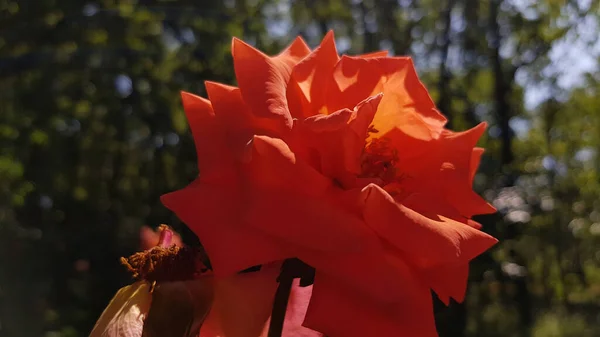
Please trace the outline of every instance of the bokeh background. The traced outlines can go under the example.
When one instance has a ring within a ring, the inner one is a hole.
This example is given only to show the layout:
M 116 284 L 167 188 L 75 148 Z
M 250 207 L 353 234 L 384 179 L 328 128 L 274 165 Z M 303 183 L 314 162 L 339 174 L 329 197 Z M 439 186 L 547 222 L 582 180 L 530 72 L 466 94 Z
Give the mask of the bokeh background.
M 187 242 L 194 243 L 195 237 L 158 201 L 161 194 L 184 186 L 197 175 L 195 151 L 180 101 L 180 89 L 204 95 L 203 81 L 209 79 L 235 85 L 230 48 L 232 35 L 273 54 L 300 34 L 314 48 L 328 30 L 334 29 L 340 52 L 353 54 L 385 49 L 394 55 L 411 55 L 440 110 L 448 116 L 450 127 L 460 131 L 486 120 L 491 126 L 480 144 L 488 149 L 474 187 L 499 209 L 498 214 L 477 219 L 502 242 L 473 263 L 466 303 L 435 306 L 441 337 L 477 336 L 600 337 L 600 73 L 597 66 L 600 54 L 600 3 L 596 0 L 207 0 L 96 0 L 0 0 L 0 336 L 86 337 L 96 319 L 117 289 L 131 281 L 117 260 L 137 250 L 140 226 L 167 223 L 179 230 Z

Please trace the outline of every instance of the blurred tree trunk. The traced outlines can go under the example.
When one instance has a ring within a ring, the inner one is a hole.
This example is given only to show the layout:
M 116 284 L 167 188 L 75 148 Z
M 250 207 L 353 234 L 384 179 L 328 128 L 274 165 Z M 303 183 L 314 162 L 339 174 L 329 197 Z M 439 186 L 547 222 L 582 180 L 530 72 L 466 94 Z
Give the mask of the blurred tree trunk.
M 369 27 L 369 16 L 375 15 L 373 14 L 374 9 L 370 8 L 366 5 L 364 1 L 361 1 L 358 5 L 360 12 L 361 23 L 363 34 L 363 53 L 367 53 L 376 51 L 379 49 L 377 36 L 376 32 L 375 32 L 370 29 L 373 27 Z
M 448 118 L 447 128 L 452 128 L 452 119 L 451 102 L 452 100 L 450 87 L 451 73 L 447 66 L 448 55 L 451 43 L 451 27 L 452 11 L 456 0 L 446 0 L 446 5 L 444 10 L 442 13 L 442 18 L 444 25 L 444 29 L 441 38 L 441 58 L 439 68 L 439 75 L 438 88 L 439 96 L 437 104 L 438 109 Z
M 491 57 L 494 76 L 494 108 L 498 121 L 498 125 L 501 132 L 501 140 L 502 144 L 501 151 L 501 164 L 506 167 L 512 164 L 514 157 L 512 150 L 512 134 L 509 123 L 511 116 L 510 105 L 508 101 L 512 83 L 512 78 L 508 80 L 502 65 L 502 59 L 500 53 L 502 38 L 499 22 L 499 10 L 502 0 L 491 0 L 489 6 L 489 21 L 491 53 Z

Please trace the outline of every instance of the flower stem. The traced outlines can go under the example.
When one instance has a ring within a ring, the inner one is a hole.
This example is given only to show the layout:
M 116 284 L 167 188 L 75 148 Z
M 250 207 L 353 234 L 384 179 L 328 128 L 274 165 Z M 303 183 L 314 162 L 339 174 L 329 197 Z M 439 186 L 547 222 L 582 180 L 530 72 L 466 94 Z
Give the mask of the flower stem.
M 294 278 L 300 278 L 299 286 L 302 287 L 313 285 L 315 274 L 315 269 L 297 258 L 291 258 L 285 260 L 282 265 L 280 274 L 278 278 L 279 284 L 275 295 L 269 328 L 268 337 L 281 337 L 289 298 Z
M 285 316 L 294 276 L 290 268 L 289 260 L 287 260 L 283 263 L 280 275 L 278 279 L 279 283 L 275 296 L 271 316 L 268 334 L 268 337 L 281 337 L 282 335 Z

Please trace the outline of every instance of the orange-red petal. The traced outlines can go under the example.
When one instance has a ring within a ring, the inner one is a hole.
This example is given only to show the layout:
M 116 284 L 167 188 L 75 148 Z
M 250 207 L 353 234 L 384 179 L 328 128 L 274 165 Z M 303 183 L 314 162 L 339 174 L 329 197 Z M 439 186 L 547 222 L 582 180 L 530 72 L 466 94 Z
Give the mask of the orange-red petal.
M 357 57 L 362 58 L 374 58 L 383 57 L 387 57 L 389 53 L 387 50 L 382 50 L 384 51 L 378 51 L 370 53 L 365 54 L 357 55 Z
M 197 154 L 198 166 L 199 171 L 207 177 L 218 173 L 227 157 L 227 149 L 225 144 L 224 129 L 216 117 L 211 104 L 208 100 L 203 98 L 183 91 L 181 94 L 185 113 L 193 136 Z
M 244 101 L 240 89 L 238 88 L 214 82 L 207 81 L 205 84 L 208 95 L 211 101 L 214 112 L 220 123 L 222 136 L 227 139 L 227 144 L 234 154 L 239 154 L 250 139 L 256 134 L 275 136 L 283 132 L 281 127 L 277 120 L 261 117 L 254 116 Z
M 239 208 L 241 207 L 239 191 L 234 181 L 229 185 L 208 183 L 198 180 L 185 188 L 162 196 L 161 200 L 165 206 L 174 212 L 198 237 L 202 243 L 210 259 L 215 275 L 230 275 L 253 266 L 283 259 L 290 257 L 285 248 L 276 241 L 259 231 L 255 230 L 242 222 Z
M 384 242 L 371 230 L 366 230 L 363 236 L 363 240 L 360 244 L 361 251 L 356 252 L 330 253 L 324 254 L 305 250 L 299 257 L 320 272 L 336 278 L 357 293 L 382 303 L 393 303 L 401 301 L 405 297 L 404 289 L 410 286 L 410 282 L 414 274 L 412 267 L 407 264 L 400 252 Z
M 332 182 L 294 155 L 282 140 L 261 136 L 256 136 L 249 148 L 251 152 L 242 170 L 243 180 L 238 187 L 242 190 L 241 210 L 240 214 L 245 222 L 255 229 L 290 245 L 290 249 L 294 247 L 319 251 L 348 251 L 357 250 L 365 226 L 360 219 L 342 207 L 338 207 L 329 199 L 332 189 Z
M 358 337 L 373 336 L 389 337 L 404 336 L 437 337 L 435 326 L 431 296 L 428 288 L 420 284 L 417 278 L 402 281 L 410 282 L 410 286 L 403 289 L 405 295 L 402 302 L 392 303 L 381 303 L 354 291 L 346 286 L 343 281 L 317 271 L 310 305 L 306 315 L 305 324 L 306 326 L 322 332 L 328 336 Z
M 364 190 L 365 205 L 363 211 L 366 223 L 385 240 L 397 249 L 403 252 L 412 263 L 421 268 L 429 268 L 446 265 L 458 265 L 466 263 L 489 248 L 498 241 L 494 238 L 471 227 L 438 214 L 421 214 L 395 201 L 387 192 L 375 185 L 369 185 Z
M 215 277 L 213 281 L 215 294 L 213 306 L 200 331 L 199 337 L 257 337 L 263 331 L 271 313 L 272 303 L 277 286 L 276 278 L 280 270 L 280 264 L 264 265 L 259 272 L 238 274 L 226 277 Z
M 419 79 L 411 59 L 406 57 L 372 57 L 364 58 L 343 56 L 336 66 L 333 76 L 333 81 L 327 85 L 328 97 L 327 106 L 330 112 L 353 106 L 366 97 L 380 92 L 384 92 L 384 97 L 373 122 L 376 129 L 380 131 L 379 135 L 384 136 L 392 131 L 397 130 L 415 139 L 428 140 L 437 138 L 443 129 L 447 119 L 437 111 L 433 102 L 424 86 Z
M 276 119 L 290 129 L 293 124 L 286 97 L 286 88 L 291 75 L 292 68 L 303 58 L 311 52 L 302 39 L 298 38 L 285 50 L 280 54 L 274 57 L 269 57 L 258 50 L 238 39 L 234 38 L 232 44 L 232 52 L 236 76 L 244 100 L 256 116 Z
M 333 71 L 333 77 L 329 82 L 323 84 L 324 88 L 327 92 L 326 103 L 327 111 L 335 111 L 346 108 L 352 108 L 365 98 L 373 95 L 382 92 L 382 78 L 380 68 L 376 62 L 368 62 L 371 60 L 378 60 L 370 58 L 366 59 L 354 57 L 342 56 L 341 60 L 337 64 Z
M 288 99 L 303 102 L 303 104 L 290 106 L 293 116 L 308 117 L 319 113 L 320 108 L 324 106 L 327 93 L 322 84 L 328 82 L 332 76 L 332 72 L 339 59 L 335 44 L 333 31 L 330 31 L 324 38 L 318 48 L 300 62 L 293 68 L 287 94 Z M 301 111 L 295 111 L 293 110 L 301 107 Z
M 320 171 L 327 176 L 342 182 L 347 175 L 355 176 L 360 173 L 360 162 L 368 130 L 381 98 L 381 94 L 368 98 L 357 105 L 353 110 L 343 109 L 328 115 L 316 115 L 308 118 L 296 128 L 297 137 L 302 139 L 305 146 L 311 149 L 318 156 Z
M 323 334 L 303 326 L 303 324 L 312 294 L 312 290 L 313 286 L 301 287 L 299 285 L 299 279 L 295 279 L 292 286 L 285 316 L 282 334 L 281 337 L 323 337 Z M 268 328 L 269 320 L 261 336 L 262 337 L 268 337 Z
M 419 79 L 411 58 L 383 58 L 381 59 L 368 59 L 372 63 L 377 62 L 382 69 L 381 74 L 387 79 L 383 86 L 384 98 L 376 115 L 373 122 L 376 129 L 380 131 L 379 135 L 384 135 L 392 130 L 396 129 L 413 138 L 423 140 L 429 140 L 438 138 L 447 120 L 437 109 L 427 90 Z
M 402 183 L 403 188 L 410 192 L 430 194 L 436 200 L 444 202 L 456 209 L 461 216 L 469 218 L 477 214 L 486 214 L 495 212 L 494 208 L 473 191 L 471 178 L 473 173 L 472 162 L 473 149 L 479 138 L 485 130 L 486 124 L 481 122 L 478 126 L 463 132 L 456 133 L 445 130 L 436 141 L 421 142 L 420 148 L 414 145 L 409 149 L 403 147 L 399 149 L 399 168 L 406 178 Z M 429 208 L 430 203 L 423 206 Z
M 447 305 L 449 304 L 449 299 L 452 298 L 458 302 L 463 302 L 466 293 L 469 270 L 468 263 L 456 266 L 444 266 L 420 271 L 420 274 L 426 284 L 433 289 L 443 303 Z

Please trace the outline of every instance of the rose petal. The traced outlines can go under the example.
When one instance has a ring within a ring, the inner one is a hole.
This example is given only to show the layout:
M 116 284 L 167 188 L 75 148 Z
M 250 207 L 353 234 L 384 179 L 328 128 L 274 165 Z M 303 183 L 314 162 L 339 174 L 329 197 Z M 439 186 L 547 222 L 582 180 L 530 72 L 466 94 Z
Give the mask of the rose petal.
M 365 228 L 364 223 L 354 215 L 329 200 L 332 182 L 302 161 L 298 160 L 282 140 L 257 135 L 253 140 L 251 158 L 243 169 L 244 180 L 240 186 L 244 191 L 243 209 L 241 213 L 245 223 L 277 239 L 292 245 L 288 247 L 324 251 L 340 251 L 357 250 Z
M 315 267 L 317 271 L 338 279 L 355 292 L 379 302 L 386 303 L 397 303 L 405 297 L 404 288 L 411 286 L 405 283 L 413 278 L 414 270 L 406 262 L 401 255 L 402 253 L 384 242 L 371 231 L 364 234 L 364 240 L 360 243 L 362 249 L 358 252 L 323 254 L 304 252 L 301 259 L 311 266 Z
M 222 126 L 221 136 L 226 138 L 229 147 L 235 155 L 239 155 L 245 146 L 252 138 L 255 134 L 264 135 L 277 136 L 283 132 L 277 120 L 254 116 L 242 98 L 241 92 L 239 88 L 233 87 L 218 83 L 206 81 L 205 84 L 208 95 L 211 100 L 214 111 Z
M 234 180 L 228 185 L 203 182 L 199 179 L 185 188 L 162 196 L 161 200 L 166 207 L 170 209 L 198 236 L 209 257 L 214 271 L 216 275 L 230 275 L 253 266 L 287 258 L 290 254 L 276 241 L 259 231 L 253 229 L 243 222 L 238 208 L 242 205 L 238 188 Z
M 328 83 L 324 83 L 324 87 L 327 92 L 326 103 L 327 111 L 335 111 L 346 108 L 351 108 L 357 105 L 361 100 L 379 93 L 383 91 L 381 73 L 377 64 L 369 62 L 370 58 L 366 59 L 343 56 L 333 71 L 333 76 Z
M 452 206 L 465 218 L 470 218 L 474 215 L 494 213 L 495 209 L 472 190 L 472 169 L 471 159 L 474 147 L 486 127 L 486 123 L 482 123 L 477 126 L 464 132 L 455 133 L 445 130 L 438 140 L 426 144 L 418 149 L 412 150 L 414 157 L 409 159 L 403 151 L 399 151 L 400 170 L 409 177 L 402 184 L 405 189 L 412 192 L 428 193 L 437 199 L 441 196 L 445 202 Z
M 437 337 L 436 333 L 431 296 L 429 290 L 420 284 L 416 278 L 411 279 L 410 287 L 404 288 L 404 301 L 397 303 L 383 303 L 374 301 L 348 288 L 340 281 L 317 271 L 311 301 L 306 315 L 305 326 L 320 331 L 329 336 L 359 337 L 370 336 L 404 336 Z
M 322 41 L 319 47 L 313 51 L 293 68 L 291 75 L 290 84 L 287 90 L 287 96 L 289 100 L 300 102 L 300 104 L 290 105 L 293 116 L 309 117 L 319 113 L 319 110 L 325 105 L 325 101 L 327 94 L 326 90 L 323 90 L 322 84 L 328 82 L 334 68 L 339 59 L 335 44 L 333 31 L 329 31 Z
M 452 298 L 458 302 L 462 302 L 464 300 L 467 288 L 467 285 L 469 270 L 468 264 L 461 264 L 463 265 L 451 266 L 443 266 L 425 270 L 419 272 L 426 284 L 434 290 L 442 302 L 448 305 L 449 303 L 449 299 Z
M 364 58 L 374 58 L 383 57 L 387 57 L 389 53 L 387 50 L 382 50 L 384 51 L 378 51 L 370 53 L 359 55 L 355 57 Z
M 373 137 L 403 135 L 409 138 L 428 140 L 437 138 L 443 129 L 447 119 L 437 111 L 433 102 L 424 86 L 419 79 L 411 59 L 406 57 L 371 57 L 367 58 L 343 56 L 336 66 L 333 77 L 333 81 L 326 86 L 328 94 L 327 107 L 332 111 L 353 106 L 361 99 L 382 92 L 384 96 L 373 121 L 375 128 L 381 132 Z M 402 145 L 397 140 L 395 144 Z
M 296 129 L 297 137 L 303 139 L 305 145 L 318 155 L 320 171 L 325 175 L 336 179 L 340 182 L 345 181 L 347 175 L 356 176 L 360 171 L 361 156 L 364 148 L 367 132 L 382 96 L 378 95 L 368 98 L 361 102 L 352 110 L 344 109 L 328 115 L 318 115 L 308 118 Z
M 260 271 L 234 275 L 227 277 L 218 277 L 214 278 L 215 290 L 214 304 L 205 322 L 200 331 L 200 337 L 258 337 L 264 329 L 271 312 L 273 300 L 277 286 L 276 278 L 280 270 L 280 264 L 270 264 L 262 267 Z
M 185 113 L 193 136 L 197 154 L 198 164 L 199 171 L 206 176 L 218 173 L 224 161 L 224 154 L 226 150 L 222 126 L 216 118 L 210 101 L 203 98 L 183 91 L 181 94 Z
M 405 253 L 412 263 L 422 268 L 430 268 L 446 265 L 458 265 L 466 263 L 489 248 L 498 241 L 494 238 L 473 228 L 440 215 L 432 214 L 421 214 L 401 204 L 396 203 L 394 199 L 386 192 L 376 185 L 369 185 L 363 191 L 365 200 L 364 215 L 366 223 L 384 239 L 401 251 Z
M 479 230 L 482 229 L 483 226 L 479 223 L 471 219 L 468 219 L 466 224 L 474 228 Z
M 287 49 L 277 56 L 271 58 L 238 39 L 234 38 L 232 44 L 232 52 L 236 77 L 238 81 L 243 98 L 256 116 L 274 118 L 290 129 L 293 124 L 286 97 L 286 87 L 291 75 L 292 67 L 309 54 L 310 50 L 301 38 L 297 38 Z
M 309 304 L 312 293 L 313 286 L 299 287 L 299 279 L 294 279 L 292 286 L 285 316 L 282 334 L 281 337 L 323 337 L 322 333 L 313 330 L 306 327 L 302 326 Z M 270 318 L 266 325 L 261 337 L 268 337 L 268 329 L 270 322 Z
M 386 79 L 383 88 L 384 98 L 381 103 L 373 122 L 374 126 L 380 133 L 374 136 L 382 136 L 391 131 L 396 129 L 409 136 L 416 139 L 427 140 L 436 139 L 440 135 L 447 120 L 437 109 L 426 88 L 419 79 L 411 58 L 403 58 L 391 58 L 371 59 L 367 60 L 372 63 L 377 63 L 381 69 L 380 73 L 382 77 Z M 396 143 L 401 147 L 401 143 Z

